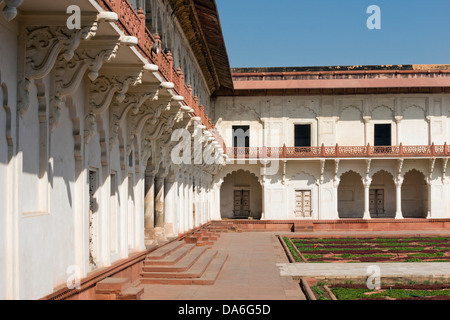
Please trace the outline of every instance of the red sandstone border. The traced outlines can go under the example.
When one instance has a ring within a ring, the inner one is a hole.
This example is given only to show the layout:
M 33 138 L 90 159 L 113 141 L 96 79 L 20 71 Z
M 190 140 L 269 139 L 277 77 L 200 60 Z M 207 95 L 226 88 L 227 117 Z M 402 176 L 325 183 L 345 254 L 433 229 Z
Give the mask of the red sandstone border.
M 81 279 L 80 288 L 78 289 L 70 289 L 65 285 L 60 287 L 52 293 L 41 298 L 38 300 L 64 300 L 76 297 L 83 299 L 83 294 L 92 289 L 94 289 L 97 283 L 109 277 L 125 274 L 128 278 L 131 277 L 130 281 L 133 282 L 137 280 L 133 275 L 140 274 L 141 264 L 146 258 L 146 256 L 152 252 L 173 242 L 183 240 L 184 238 L 211 224 L 206 222 L 206 224 L 188 231 L 187 232 L 160 245 L 157 245 L 147 250 L 133 254 L 132 256 L 126 259 L 116 262 L 111 266 L 94 271 L 85 278 Z M 134 270 L 136 268 L 139 270 Z

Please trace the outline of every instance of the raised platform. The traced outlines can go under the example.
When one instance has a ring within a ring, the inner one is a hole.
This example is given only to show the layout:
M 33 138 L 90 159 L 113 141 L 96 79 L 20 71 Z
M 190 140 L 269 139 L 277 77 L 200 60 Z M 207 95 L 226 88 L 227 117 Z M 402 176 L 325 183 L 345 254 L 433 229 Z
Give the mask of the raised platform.
M 450 219 L 373 219 L 369 220 L 357 219 L 344 219 L 340 220 L 225 220 L 222 222 L 231 222 L 244 231 L 274 231 L 297 232 L 339 231 L 399 231 L 450 230 Z M 223 221 L 213 221 L 212 224 L 219 224 Z

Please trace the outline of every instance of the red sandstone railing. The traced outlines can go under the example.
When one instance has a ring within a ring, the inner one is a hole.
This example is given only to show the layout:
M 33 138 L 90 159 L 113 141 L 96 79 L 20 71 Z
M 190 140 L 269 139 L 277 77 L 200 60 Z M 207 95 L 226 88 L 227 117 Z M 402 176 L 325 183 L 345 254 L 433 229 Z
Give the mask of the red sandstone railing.
M 275 159 L 298 158 L 390 158 L 408 158 L 423 157 L 427 158 L 442 157 L 446 157 L 450 156 L 450 151 L 447 144 L 442 145 L 418 146 L 404 146 L 401 144 L 398 146 L 341 146 L 337 145 L 333 146 L 309 147 L 277 147 L 261 147 L 239 148 L 229 148 L 225 151 L 229 158 L 233 159 L 246 158 L 258 159 L 271 158 Z
M 192 90 L 190 85 L 186 86 L 182 70 L 179 67 L 176 71 L 173 66 L 173 58 L 170 50 L 166 55 L 161 48 L 161 42 L 158 34 L 152 35 L 145 25 L 145 15 L 142 9 L 135 10 L 128 0 L 96 0 L 105 10 L 116 12 L 119 18 L 118 26 L 126 35 L 138 38 L 138 48 L 142 54 L 148 58 L 150 62 L 158 66 L 160 72 L 167 81 L 174 83 L 174 89 L 177 94 L 184 97 L 184 104 L 190 106 L 194 111 L 194 115 L 201 118 L 202 123 L 213 135 L 225 152 L 226 148 L 223 139 L 215 128 L 213 123 L 206 113 L 203 106 L 198 104 L 198 98 L 192 96 Z

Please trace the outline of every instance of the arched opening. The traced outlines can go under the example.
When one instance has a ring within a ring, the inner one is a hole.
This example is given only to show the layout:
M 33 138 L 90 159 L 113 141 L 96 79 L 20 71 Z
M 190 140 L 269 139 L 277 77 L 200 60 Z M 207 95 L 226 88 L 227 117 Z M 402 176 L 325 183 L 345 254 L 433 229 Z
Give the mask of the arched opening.
M 369 209 L 371 218 L 395 218 L 396 204 L 396 188 L 393 180 L 393 176 L 386 171 L 382 170 L 373 175 L 369 193 Z
M 351 171 L 345 173 L 341 176 L 340 183 L 338 189 L 338 208 L 339 218 L 343 219 L 348 218 L 363 218 L 364 208 L 364 187 L 362 181 L 362 177 L 358 173 Z
M 401 194 L 402 202 L 401 204 L 403 217 L 408 218 L 426 218 L 428 210 L 428 189 L 424 174 L 414 169 L 405 174 L 404 179 L 402 186 L 402 190 Z
M 221 187 L 220 203 L 221 205 L 221 215 L 222 219 L 246 219 L 250 218 L 255 219 L 261 219 L 262 211 L 262 188 L 256 176 L 248 171 L 238 170 L 226 176 Z

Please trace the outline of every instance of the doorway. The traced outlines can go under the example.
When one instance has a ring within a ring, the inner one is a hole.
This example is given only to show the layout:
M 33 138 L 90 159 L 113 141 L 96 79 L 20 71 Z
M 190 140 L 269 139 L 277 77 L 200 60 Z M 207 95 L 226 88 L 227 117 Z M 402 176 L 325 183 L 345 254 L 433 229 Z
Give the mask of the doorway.
M 310 218 L 311 216 L 311 191 L 309 190 L 295 190 L 295 217 L 304 218 Z
M 233 210 L 234 218 L 247 218 L 251 216 L 250 205 L 250 190 L 234 190 L 234 208 Z
M 384 189 L 370 189 L 369 198 L 369 209 L 371 216 L 377 216 L 382 215 L 385 213 L 384 202 L 385 204 L 384 193 Z

